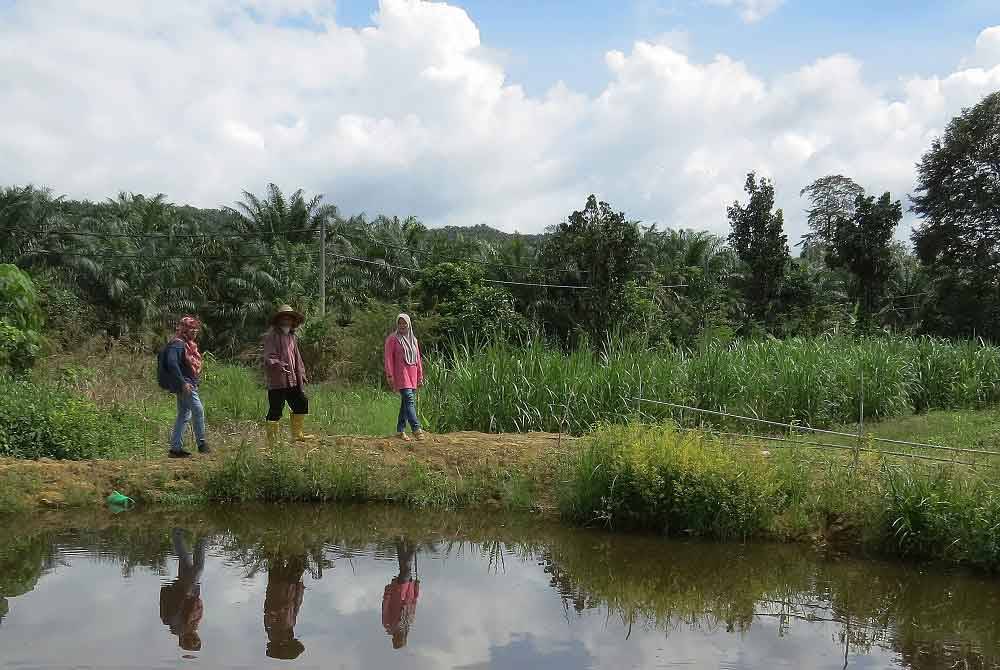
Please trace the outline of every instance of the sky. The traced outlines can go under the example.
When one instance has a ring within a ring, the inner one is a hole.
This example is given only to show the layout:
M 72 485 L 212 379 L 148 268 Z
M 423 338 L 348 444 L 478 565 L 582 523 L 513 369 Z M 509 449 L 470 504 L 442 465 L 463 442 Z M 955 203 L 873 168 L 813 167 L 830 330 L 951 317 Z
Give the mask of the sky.
M 953 116 L 1000 87 L 1000 0 L 608 0 L 472 0 L 448 3 L 410 0 L 0 0 L 0 184 L 34 183 L 74 198 L 102 199 L 120 192 L 165 193 L 172 201 L 217 208 L 274 182 L 284 189 L 321 193 L 345 213 L 416 215 L 431 226 L 487 224 L 508 231 L 537 232 L 564 219 L 592 193 L 645 224 L 727 233 L 726 206 L 741 196 L 746 173 L 751 170 L 774 180 L 792 244 L 805 230 L 801 189 L 821 175 L 845 173 L 873 193 L 889 191 L 906 204 L 914 186 L 915 164 Z M 906 237 L 914 219 L 907 215 L 899 236 Z

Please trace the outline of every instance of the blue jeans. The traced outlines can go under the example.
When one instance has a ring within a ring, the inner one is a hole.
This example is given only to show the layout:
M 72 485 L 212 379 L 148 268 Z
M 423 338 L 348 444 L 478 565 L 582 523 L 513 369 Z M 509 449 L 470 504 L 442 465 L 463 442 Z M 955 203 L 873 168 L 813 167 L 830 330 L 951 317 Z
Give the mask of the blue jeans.
M 171 450 L 175 452 L 182 452 L 183 437 L 186 426 L 189 420 L 193 425 L 196 439 L 199 446 L 205 442 L 205 420 L 204 409 L 196 387 L 193 387 L 191 393 L 187 394 L 183 392 L 177 393 L 177 415 L 171 438 Z
M 415 398 L 415 391 L 412 389 L 400 389 L 401 403 L 397 424 L 397 433 L 404 433 L 407 422 L 409 423 L 413 431 L 420 431 L 421 427 L 416 413 Z

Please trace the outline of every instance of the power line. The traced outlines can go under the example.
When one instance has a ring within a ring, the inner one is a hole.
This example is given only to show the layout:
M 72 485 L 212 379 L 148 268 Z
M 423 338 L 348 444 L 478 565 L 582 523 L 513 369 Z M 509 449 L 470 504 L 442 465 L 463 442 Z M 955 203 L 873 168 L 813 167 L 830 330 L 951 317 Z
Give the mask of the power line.
M 286 231 L 256 231 L 208 233 L 114 233 L 53 228 L 45 230 L 35 228 L 32 232 L 47 235 L 68 235 L 90 237 L 101 239 L 162 239 L 166 240 L 179 239 L 242 239 L 248 237 L 270 237 L 303 233 L 317 234 L 318 230 L 308 228 L 294 229 Z M 14 229 L 8 226 L 3 229 L 8 230 Z
M 538 287 L 553 288 L 566 289 L 589 290 L 594 288 L 590 286 L 570 285 L 560 285 L 537 283 L 523 282 L 519 282 L 499 280 L 483 279 L 482 281 L 489 283 L 508 285 Z
M 177 259 L 182 260 L 235 260 L 268 258 L 285 259 L 288 255 L 279 253 L 263 254 L 237 254 L 215 255 L 175 254 L 119 254 L 85 253 L 55 250 L 30 250 L 25 252 L 26 255 L 37 254 L 52 256 L 66 256 L 108 260 L 122 259 L 127 260 L 146 260 L 153 261 Z M 306 255 L 317 255 L 319 250 L 298 250 L 294 255 L 298 257 Z

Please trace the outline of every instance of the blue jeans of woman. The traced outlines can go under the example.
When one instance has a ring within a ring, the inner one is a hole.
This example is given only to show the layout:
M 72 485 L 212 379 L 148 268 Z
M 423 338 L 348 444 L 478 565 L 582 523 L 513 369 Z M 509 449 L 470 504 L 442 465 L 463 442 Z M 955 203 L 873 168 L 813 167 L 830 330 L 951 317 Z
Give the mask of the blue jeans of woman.
M 170 446 L 172 451 L 181 453 L 182 449 L 184 431 L 188 422 L 192 423 L 197 443 L 201 446 L 205 441 L 205 420 L 204 409 L 198 393 L 197 387 L 193 387 L 190 393 L 181 392 L 177 394 L 177 415 L 171 438 Z
M 421 427 L 416 413 L 415 398 L 415 391 L 412 389 L 400 389 L 401 403 L 397 424 L 397 433 L 405 432 L 406 425 L 408 422 L 414 432 L 420 431 Z

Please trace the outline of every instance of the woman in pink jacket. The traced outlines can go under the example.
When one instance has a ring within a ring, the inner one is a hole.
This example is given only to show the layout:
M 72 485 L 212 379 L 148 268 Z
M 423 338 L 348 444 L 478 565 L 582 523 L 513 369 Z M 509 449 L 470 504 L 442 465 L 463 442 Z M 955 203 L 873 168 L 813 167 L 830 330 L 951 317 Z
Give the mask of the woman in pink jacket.
M 413 332 L 410 317 L 406 314 L 400 314 L 397 319 L 396 330 L 388 336 L 385 342 L 384 359 L 385 372 L 389 385 L 401 395 L 401 405 L 397 423 L 397 433 L 402 440 L 410 441 L 405 432 L 406 424 L 410 424 L 414 435 L 418 440 L 423 439 L 424 434 L 416 414 L 415 399 L 415 392 L 423 383 L 423 371 L 418 342 Z

